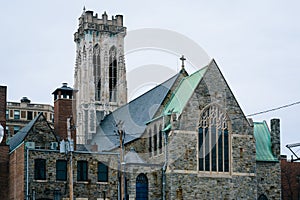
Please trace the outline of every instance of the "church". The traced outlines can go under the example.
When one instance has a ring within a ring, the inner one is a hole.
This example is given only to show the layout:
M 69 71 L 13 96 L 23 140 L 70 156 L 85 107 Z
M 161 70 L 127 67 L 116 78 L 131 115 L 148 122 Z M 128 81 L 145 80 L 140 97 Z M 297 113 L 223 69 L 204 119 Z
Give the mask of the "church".
M 199 66 L 199 70 L 189 75 L 185 69 L 185 57 L 181 57 L 181 70 L 172 77 L 166 77 L 165 81 L 131 101 L 127 100 L 126 66 L 124 60 L 124 42 L 127 28 L 123 25 L 123 15 L 115 15 L 110 20 L 105 12 L 101 17 L 91 11 L 84 11 L 79 19 L 79 26 L 74 35 L 76 46 L 76 58 L 74 78 L 74 88 L 70 88 L 65 85 L 54 92 L 55 106 L 54 117 L 57 123 L 63 121 L 57 116 L 60 110 L 57 104 L 61 99 L 70 100 L 69 114 L 73 114 L 72 123 L 72 135 L 77 147 L 73 153 L 72 175 L 74 182 L 71 189 L 67 189 L 67 184 L 71 179 L 67 175 L 67 167 L 69 160 L 56 149 L 46 143 L 55 144 L 68 136 L 58 127 L 50 128 L 41 113 L 9 141 L 11 160 L 21 155 L 23 170 L 27 167 L 29 171 L 23 177 L 24 190 L 25 196 L 33 196 L 37 199 L 67 199 L 71 190 L 75 199 L 125 199 L 130 200 L 179 199 L 281 199 L 280 150 L 280 119 L 272 119 L 269 128 L 266 122 L 254 122 L 245 116 L 218 66 L 213 58 L 207 66 Z M 40 144 L 43 148 L 27 148 L 28 141 Z M 18 186 L 11 183 L 11 191 Z M 62 110 L 68 106 L 62 106 Z M 38 134 L 39 138 L 34 137 Z
M 258 199 L 280 199 L 280 168 L 278 160 L 280 155 L 280 136 L 279 119 L 271 119 L 271 131 L 265 122 L 258 123 L 246 118 L 228 85 L 215 60 L 194 73 L 189 75 L 185 70 L 184 62 L 185 58 L 181 57 L 182 63 L 181 70 L 174 76 L 133 100 L 127 104 L 126 69 L 124 61 L 124 39 L 126 35 L 126 29 L 123 25 L 123 17 L 118 15 L 109 20 L 105 12 L 100 19 L 90 11 L 85 11 L 79 19 L 79 28 L 75 34 L 76 50 L 77 55 L 75 72 L 76 108 L 77 141 L 90 144 L 96 144 L 99 151 L 107 151 L 118 152 L 120 148 L 124 150 L 124 174 L 127 186 L 126 191 L 130 199 Z M 122 142 L 118 141 L 120 130 L 123 135 Z

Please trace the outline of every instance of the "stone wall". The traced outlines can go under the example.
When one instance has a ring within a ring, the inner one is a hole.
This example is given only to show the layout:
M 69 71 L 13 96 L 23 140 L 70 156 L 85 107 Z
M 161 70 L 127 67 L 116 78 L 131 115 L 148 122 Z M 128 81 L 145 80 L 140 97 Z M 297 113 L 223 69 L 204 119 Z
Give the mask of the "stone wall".
M 258 161 L 256 166 L 257 186 L 257 195 L 258 197 L 263 194 L 269 199 L 281 199 L 281 172 L 280 163 L 278 162 L 260 162 Z
M 107 199 L 117 199 L 118 193 L 118 164 L 117 155 L 101 154 L 94 154 L 75 152 L 73 155 L 73 178 L 74 182 L 73 187 L 74 198 L 87 198 L 91 200 L 95 200 L 98 198 L 103 198 L 104 192 Z M 62 198 L 66 198 L 69 197 L 69 181 L 60 181 L 56 180 L 56 160 L 67 160 L 69 156 L 62 154 L 57 151 L 45 150 L 30 150 L 29 161 L 29 177 L 30 193 L 32 193 L 32 189 L 34 189 L 36 193 L 36 198 L 53 198 L 54 190 L 57 189 L 60 193 Z M 34 180 L 34 160 L 39 158 L 40 159 L 46 159 L 46 180 Z M 88 181 L 77 181 L 77 161 L 88 161 Z M 108 174 L 108 182 L 98 182 L 97 177 L 98 167 L 97 169 L 98 162 L 107 163 L 109 167 Z

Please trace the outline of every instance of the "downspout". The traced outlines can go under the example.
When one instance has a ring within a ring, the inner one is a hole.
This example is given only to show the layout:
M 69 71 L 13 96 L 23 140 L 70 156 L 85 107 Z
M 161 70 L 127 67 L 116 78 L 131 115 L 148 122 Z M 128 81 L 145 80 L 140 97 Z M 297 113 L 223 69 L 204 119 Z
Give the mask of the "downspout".
M 28 162 L 29 158 L 29 148 L 25 146 L 26 150 L 26 200 L 29 200 L 29 182 L 28 184 L 29 179 L 28 175 L 29 175 L 28 169 L 29 161 Z
M 168 161 L 168 151 L 167 144 L 168 142 L 167 137 L 168 133 L 167 135 L 166 131 L 163 132 L 164 136 L 164 140 L 165 152 L 165 160 L 162 170 L 162 186 L 163 200 L 166 200 L 166 172 Z

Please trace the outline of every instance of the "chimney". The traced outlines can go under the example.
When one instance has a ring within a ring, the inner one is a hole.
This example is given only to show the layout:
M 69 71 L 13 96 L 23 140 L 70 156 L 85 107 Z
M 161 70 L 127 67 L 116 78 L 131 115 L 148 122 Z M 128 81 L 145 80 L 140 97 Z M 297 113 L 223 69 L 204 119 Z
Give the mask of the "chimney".
M 9 147 L 6 143 L 6 114 L 7 94 L 7 87 L 5 86 L 0 86 L 0 121 L 1 125 L 3 128 L 3 137 L 0 136 L 2 138 L 2 142 L 0 142 L 0 189 L 1 187 L 0 199 L 9 199 L 8 195 L 9 193 L 7 185 L 9 178 Z
M 272 150 L 273 154 L 276 158 L 280 159 L 280 120 L 278 119 L 271 119 L 271 138 Z
M 75 143 L 76 139 L 76 134 L 75 127 L 73 130 L 74 124 L 72 120 L 71 119 L 70 127 L 67 127 L 68 121 L 68 119 L 73 118 L 72 106 L 73 102 L 73 92 L 74 92 L 73 88 L 69 87 L 67 83 L 62 83 L 62 87 L 58 88 L 52 93 L 54 96 L 54 130 L 56 134 L 60 137 L 60 140 L 64 139 L 65 140 L 69 139 L 68 138 L 68 129 L 71 128 L 71 137 L 74 141 L 74 147 L 76 147 Z
M 4 134 L 3 136 L 2 143 L 0 140 L 0 145 L 6 145 L 6 137 L 7 133 L 6 132 L 6 112 L 7 96 L 7 87 L 5 86 L 0 86 L 0 123 L 2 126 L 4 130 Z

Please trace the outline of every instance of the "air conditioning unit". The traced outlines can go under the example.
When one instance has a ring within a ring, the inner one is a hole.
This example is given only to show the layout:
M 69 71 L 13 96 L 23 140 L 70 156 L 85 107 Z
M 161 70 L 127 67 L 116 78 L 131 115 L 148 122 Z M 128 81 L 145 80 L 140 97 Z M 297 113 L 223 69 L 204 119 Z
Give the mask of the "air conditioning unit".
M 26 142 L 26 147 L 29 149 L 35 149 L 35 142 Z
M 58 142 L 51 142 L 50 149 L 53 150 L 57 150 L 58 146 Z

